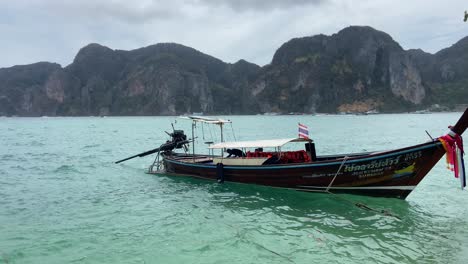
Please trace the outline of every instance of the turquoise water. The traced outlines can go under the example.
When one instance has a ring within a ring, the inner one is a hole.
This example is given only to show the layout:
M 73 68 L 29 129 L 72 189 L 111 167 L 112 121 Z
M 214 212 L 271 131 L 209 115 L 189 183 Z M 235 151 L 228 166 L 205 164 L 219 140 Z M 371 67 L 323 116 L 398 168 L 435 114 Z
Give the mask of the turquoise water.
M 116 166 L 113 161 L 154 148 L 166 140 L 165 130 L 169 130 L 175 117 L 131 117 L 91 118 L 0 118 L 0 263 L 377 263 L 468 263 L 468 192 L 460 190 L 459 183 L 441 161 L 406 200 L 345 195 L 312 194 L 257 186 L 228 183 L 222 184 L 196 179 L 149 175 L 144 173 L 153 157 L 137 158 Z M 226 116 L 234 122 L 233 127 L 227 126 L 226 132 L 234 131 L 238 139 L 295 137 L 298 121 L 308 125 L 319 154 L 327 154 L 390 149 L 428 141 L 425 129 L 434 136 L 445 134 L 447 125 L 455 123 L 461 113 L 445 113 L 425 115 L 314 116 Z M 401 219 L 361 209 L 348 201 L 364 203 L 375 209 L 390 211 Z M 198 127 L 196 136 L 207 141 L 218 132 L 207 127 Z M 190 123 L 179 119 L 174 126 L 190 131 Z

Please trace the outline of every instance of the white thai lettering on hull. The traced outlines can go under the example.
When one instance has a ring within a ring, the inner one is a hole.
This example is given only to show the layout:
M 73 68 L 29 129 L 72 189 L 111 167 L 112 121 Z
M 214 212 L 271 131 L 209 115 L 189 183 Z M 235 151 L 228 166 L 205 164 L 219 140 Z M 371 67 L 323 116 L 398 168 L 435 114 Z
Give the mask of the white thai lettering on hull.
M 387 173 L 388 174 L 394 174 L 400 176 L 406 175 L 410 175 L 414 170 L 416 160 L 422 157 L 422 151 L 415 151 L 402 155 L 398 155 L 394 157 L 387 158 L 378 160 L 374 160 L 370 162 L 358 164 L 353 163 L 345 164 L 343 169 L 338 173 L 337 178 L 344 174 L 349 175 L 356 176 L 361 179 L 383 176 Z M 311 175 L 302 176 L 304 178 L 334 177 L 337 172 L 329 172 L 327 173 L 315 173 Z
M 369 170 L 378 169 L 384 167 L 385 170 L 385 168 L 389 168 L 394 165 L 398 164 L 402 156 L 403 155 L 400 155 L 394 158 L 388 158 L 381 160 L 377 160 L 373 161 L 370 163 L 359 165 L 352 164 L 348 165 L 345 165 L 344 172 L 364 171 Z

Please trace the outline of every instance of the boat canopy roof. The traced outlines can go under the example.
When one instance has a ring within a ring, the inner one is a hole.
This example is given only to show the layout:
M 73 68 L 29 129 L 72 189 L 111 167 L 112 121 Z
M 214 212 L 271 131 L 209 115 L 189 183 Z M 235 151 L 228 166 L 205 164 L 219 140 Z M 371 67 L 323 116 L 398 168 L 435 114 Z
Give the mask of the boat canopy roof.
M 293 142 L 312 142 L 312 140 L 311 139 L 299 138 L 287 138 L 285 139 L 277 139 L 263 140 L 249 141 L 227 142 L 223 142 L 215 144 L 210 146 L 209 149 L 238 148 L 236 149 L 244 148 L 248 148 L 271 147 L 280 147 L 288 143 Z
M 184 119 L 188 119 L 193 121 L 195 122 L 199 122 L 211 124 L 219 124 L 232 123 L 232 121 L 230 120 L 221 119 L 217 118 L 218 119 L 205 117 L 197 116 L 181 116 L 180 118 Z

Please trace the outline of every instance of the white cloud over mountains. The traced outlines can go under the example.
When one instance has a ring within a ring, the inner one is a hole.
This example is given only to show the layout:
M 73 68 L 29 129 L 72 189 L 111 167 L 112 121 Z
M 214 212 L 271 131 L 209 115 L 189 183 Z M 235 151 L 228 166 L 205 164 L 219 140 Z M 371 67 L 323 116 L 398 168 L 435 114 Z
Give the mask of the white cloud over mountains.
M 269 63 L 275 51 L 280 45 L 294 37 L 308 36 L 322 33 L 330 35 L 349 25 L 367 25 L 388 33 L 406 49 L 419 48 L 432 53 L 449 46 L 468 34 L 468 23 L 463 23 L 463 14 L 468 5 L 465 0 L 442 1 L 366 0 L 359 1 L 341 0 L 189 0 L 182 1 L 154 0 L 129 1 L 125 0 L 14 0 L 0 0 L 0 67 L 44 61 L 58 62 L 64 66 L 70 64 L 79 49 L 89 43 L 95 42 L 116 49 L 133 49 L 161 42 L 174 42 L 189 46 L 228 62 L 233 62 L 242 59 L 261 65 Z

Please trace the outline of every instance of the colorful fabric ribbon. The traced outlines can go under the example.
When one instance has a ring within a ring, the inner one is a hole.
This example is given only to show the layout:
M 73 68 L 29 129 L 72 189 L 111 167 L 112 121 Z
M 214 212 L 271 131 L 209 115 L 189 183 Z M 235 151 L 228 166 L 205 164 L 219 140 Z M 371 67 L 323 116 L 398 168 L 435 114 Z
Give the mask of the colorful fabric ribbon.
M 464 153 L 463 146 L 463 141 L 462 137 L 454 133 L 449 134 L 445 135 L 438 138 L 441 143 L 446 151 L 447 168 L 454 172 L 456 178 L 460 178 L 462 190 L 466 185 L 466 179 L 464 163 L 463 157 Z

